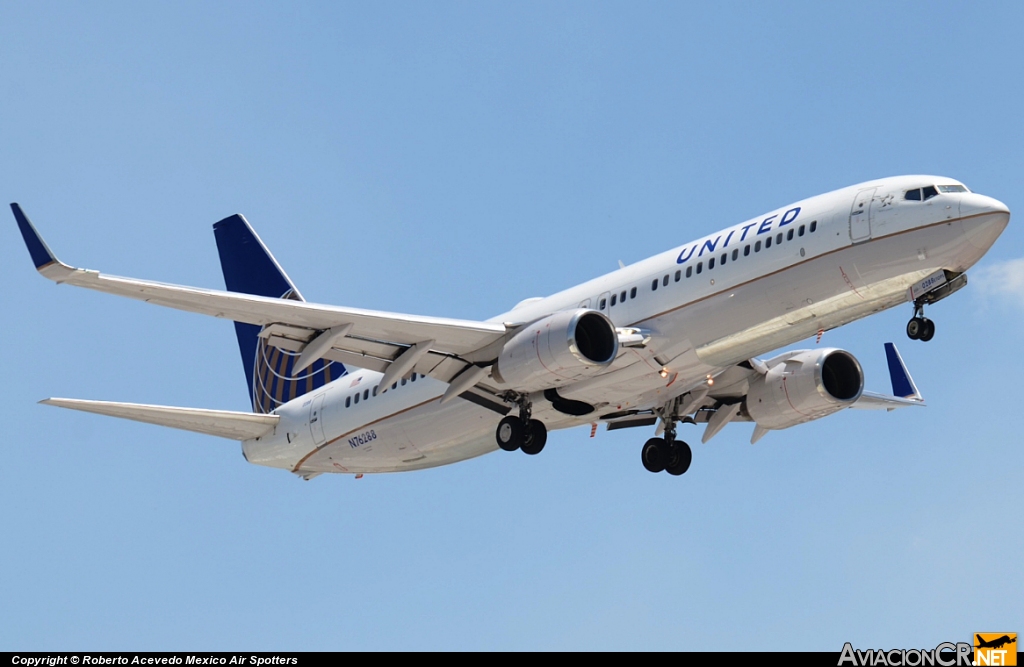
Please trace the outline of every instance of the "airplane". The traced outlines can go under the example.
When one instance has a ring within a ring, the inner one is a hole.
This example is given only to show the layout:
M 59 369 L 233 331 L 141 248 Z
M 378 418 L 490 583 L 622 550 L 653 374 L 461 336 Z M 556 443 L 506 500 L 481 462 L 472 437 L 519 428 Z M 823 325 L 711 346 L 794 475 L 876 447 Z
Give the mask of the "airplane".
M 981 635 L 976 635 L 976 643 L 975 648 L 994 648 L 998 649 L 1003 647 L 1005 645 L 1017 642 L 1015 638 L 1011 639 L 1009 635 L 1005 634 L 999 637 L 989 641 L 983 641 Z
M 966 286 L 966 271 L 988 251 L 1010 221 L 1008 206 L 947 177 L 912 175 L 870 181 L 799 201 L 546 297 L 529 298 L 486 322 L 412 315 L 308 303 L 243 216 L 235 214 L 213 225 L 227 291 L 188 287 L 114 276 L 66 265 L 54 255 L 17 203 L 11 207 L 37 271 L 50 280 L 234 321 L 253 412 L 239 412 L 60 398 L 45 399 L 42 403 L 239 440 L 246 461 L 289 471 L 307 480 L 326 472 L 354 474 L 409 471 L 458 462 L 501 449 L 535 455 L 544 448 L 549 430 L 605 423 L 608 430 L 658 426 L 641 448 L 641 463 L 650 472 L 683 475 L 691 465 L 692 447 L 676 436 L 679 423 L 704 424 L 703 444 L 732 422 L 753 422 L 752 444 L 768 433 L 825 417 L 846 408 L 894 409 L 925 404 L 894 344 L 885 344 L 893 394 L 865 392 L 863 367 L 851 352 L 835 348 L 791 350 L 763 360 L 758 356 L 906 302 L 914 309 L 905 331 L 912 340 L 929 341 L 936 328 L 923 309 Z

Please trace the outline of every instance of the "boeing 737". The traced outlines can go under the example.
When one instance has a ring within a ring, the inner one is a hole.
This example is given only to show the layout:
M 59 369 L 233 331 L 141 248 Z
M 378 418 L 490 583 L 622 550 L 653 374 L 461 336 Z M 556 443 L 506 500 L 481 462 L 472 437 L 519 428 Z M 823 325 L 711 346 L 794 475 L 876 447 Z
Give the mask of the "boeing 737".
M 242 215 L 233 215 L 213 225 L 227 291 L 187 287 L 113 276 L 65 265 L 50 250 L 17 203 L 10 205 L 37 271 L 50 280 L 234 321 L 252 406 L 252 413 L 58 398 L 43 403 L 240 440 L 248 462 L 284 469 L 306 479 L 328 472 L 353 474 L 415 470 L 458 462 L 500 449 L 536 454 L 544 448 L 549 430 L 604 423 L 611 429 L 656 426 L 640 452 L 646 470 L 681 475 L 690 467 L 692 448 L 676 436 L 679 423 L 705 424 L 701 441 L 707 442 L 731 422 L 753 422 L 752 444 L 770 431 L 782 430 L 850 408 L 891 409 L 924 404 L 895 346 L 885 344 L 893 394 L 865 392 L 862 366 L 851 352 L 833 348 L 793 350 L 762 360 L 764 354 L 905 302 L 914 308 L 905 332 L 912 340 L 929 341 L 937 329 L 923 309 L 966 286 L 966 272 L 988 251 L 1010 221 L 1005 204 L 973 192 L 955 179 L 933 176 L 901 176 L 868 182 L 805 199 L 544 298 L 530 298 L 488 321 L 469 321 L 308 303 Z

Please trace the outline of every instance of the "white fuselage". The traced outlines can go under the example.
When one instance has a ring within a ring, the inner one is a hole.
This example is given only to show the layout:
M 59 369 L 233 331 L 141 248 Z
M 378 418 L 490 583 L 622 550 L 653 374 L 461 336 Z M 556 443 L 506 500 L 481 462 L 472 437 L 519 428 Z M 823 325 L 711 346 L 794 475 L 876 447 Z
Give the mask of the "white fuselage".
M 658 406 L 742 361 L 908 301 L 909 287 L 938 270 L 964 272 L 982 257 L 1009 222 L 1009 210 L 997 200 L 970 192 L 943 193 L 921 202 L 903 199 L 908 188 L 959 183 L 945 177 L 905 176 L 872 181 L 803 200 L 550 296 L 527 301 L 490 321 L 523 325 L 564 309 L 586 307 L 605 313 L 617 327 L 638 327 L 651 333 L 646 347 L 622 347 L 615 361 L 604 374 L 558 389 L 560 396 L 589 403 L 598 410 L 581 418 L 556 412 L 540 392 L 533 399 L 533 416 L 554 430 L 597 421 L 605 413 Z M 448 384 L 422 376 L 400 382 L 396 388 L 374 394 L 382 374 L 360 369 L 278 408 L 281 422 L 273 434 L 242 443 L 248 461 L 299 472 L 390 472 L 437 466 L 473 457 L 498 449 L 493 433 L 502 413 L 463 398 L 440 404 Z

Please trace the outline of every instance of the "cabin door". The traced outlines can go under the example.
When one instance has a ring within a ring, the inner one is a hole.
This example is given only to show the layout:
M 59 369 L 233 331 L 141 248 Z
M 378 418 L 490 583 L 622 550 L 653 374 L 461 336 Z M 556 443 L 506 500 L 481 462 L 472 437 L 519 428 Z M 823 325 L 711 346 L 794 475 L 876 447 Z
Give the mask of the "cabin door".
M 851 241 L 856 244 L 871 238 L 871 223 L 873 196 L 878 188 L 871 188 L 860 191 L 855 198 L 851 211 L 849 224 Z
M 325 436 L 323 424 L 323 406 L 325 393 L 320 393 L 313 401 L 310 407 L 309 424 L 310 430 L 314 445 L 318 446 L 325 441 Z

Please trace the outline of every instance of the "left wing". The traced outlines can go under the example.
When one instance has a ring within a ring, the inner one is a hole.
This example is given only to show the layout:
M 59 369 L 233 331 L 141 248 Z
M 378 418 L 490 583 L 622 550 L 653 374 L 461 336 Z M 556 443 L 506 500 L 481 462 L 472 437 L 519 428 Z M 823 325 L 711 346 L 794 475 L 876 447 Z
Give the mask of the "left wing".
M 659 432 L 664 428 L 665 414 L 693 423 L 707 423 L 701 441 L 706 443 L 731 422 L 753 422 L 745 406 L 750 383 L 756 376 L 766 374 L 770 368 L 800 352 L 796 351 L 781 354 L 767 362 L 755 359 L 727 368 L 714 375 L 713 384 L 700 384 L 661 407 L 606 416 L 609 430 L 649 425 L 658 417 L 662 419 Z M 893 343 L 884 343 L 893 391 L 893 395 L 864 391 L 858 399 L 847 407 L 859 409 L 883 409 L 891 411 L 898 408 L 926 405 Z M 751 441 L 755 442 L 768 431 L 757 425 Z
M 926 406 L 925 402 L 905 365 L 901 356 L 893 343 L 889 342 L 884 345 L 886 353 L 893 395 L 887 395 L 864 391 L 861 396 L 851 407 L 855 409 L 885 409 L 890 411 L 899 408 L 913 406 Z
M 304 350 L 309 346 L 323 358 L 383 372 L 404 356 L 402 374 L 416 371 L 447 382 L 467 368 L 471 361 L 488 361 L 486 348 L 501 341 L 508 333 L 506 326 L 496 323 L 411 315 L 325 305 L 225 291 L 189 287 L 108 275 L 91 270 L 72 267 L 61 262 L 48 247 L 17 203 L 12 203 L 11 207 L 37 271 L 50 280 L 144 301 L 159 305 L 265 327 L 263 334 L 272 345 L 291 350 Z

